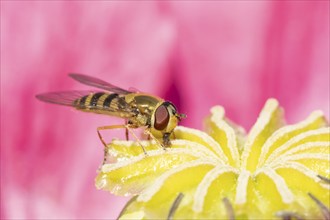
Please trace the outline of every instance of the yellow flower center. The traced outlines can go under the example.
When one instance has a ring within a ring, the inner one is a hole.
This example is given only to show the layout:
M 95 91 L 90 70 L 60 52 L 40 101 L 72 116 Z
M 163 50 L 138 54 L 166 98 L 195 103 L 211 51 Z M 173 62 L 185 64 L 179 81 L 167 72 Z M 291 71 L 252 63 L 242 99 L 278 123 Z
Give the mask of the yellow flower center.
M 171 148 L 164 150 L 154 141 L 144 141 L 140 142 L 115 140 L 109 145 L 108 156 L 112 157 L 112 162 L 103 165 L 96 179 L 97 188 L 110 191 L 118 195 L 137 195 L 125 208 L 121 214 L 123 218 L 136 218 L 143 219 L 166 218 L 203 219 L 207 218 L 218 219 L 247 218 L 251 219 L 264 218 L 324 218 L 329 213 L 330 199 L 330 129 L 321 111 L 314 111 L 308 118 L 301 122 L 293 125 L 286 125 L 283 116 L 283 111 L 276 100 L 270 99 L 266 103 L 251 131 L 246 135 L 244 129 L 226 119 L 224 110 L 221 106 L 212 107 L 210 116 L 205 120 L 206 132 L 179 126 L 175 130 Z M 148 156 L 144 155 L 139 144 L 143 145 L 147 150 Z

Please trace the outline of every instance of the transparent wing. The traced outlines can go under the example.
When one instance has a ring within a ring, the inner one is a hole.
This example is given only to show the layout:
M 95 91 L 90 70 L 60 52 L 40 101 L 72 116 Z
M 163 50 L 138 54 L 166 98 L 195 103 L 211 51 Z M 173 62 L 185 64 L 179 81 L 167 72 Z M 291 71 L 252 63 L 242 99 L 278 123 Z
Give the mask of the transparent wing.
M 132 92 L 118 87 L 111 84 L 100 79 L 94 77 L 81 74 L 71 73 L 70 72 L 69 76 L 77 81 L 86 85 L 87 85 L 103 89 L 109 91 L 114 92 L 112 93 L 125 94 L 132 93 Z
M 42 101 L 55 104 L 70 106 L 76 106 L 75 101 L 83 97 L 93 93 L 97 93 L 94 91 L 78 91 L 72 90 L 72 91 L 52 92 L 44 93 L 36 95 L 36 98 Z
M 125 101 L 125 97 L 123 95 L 119 95 L 115 93 L 109 93 L 93 91 L 79 91 L 71 90 L 73 91 L 49 92 L 36 95 L 36 98 L 42 101 L 50 103 L 68 106 L 74 107 L 79 110 L 89 111 L 89 112 L 101 114 L 106 114 L 123 118 L 128 118 L 132 117 L 136 115 L 136 107 L 132 106 Z M 100 102 L 98 101 L 100 97 L 105 97 Z M 86 104 L 85 102 L 88 96 L 89 100 Z

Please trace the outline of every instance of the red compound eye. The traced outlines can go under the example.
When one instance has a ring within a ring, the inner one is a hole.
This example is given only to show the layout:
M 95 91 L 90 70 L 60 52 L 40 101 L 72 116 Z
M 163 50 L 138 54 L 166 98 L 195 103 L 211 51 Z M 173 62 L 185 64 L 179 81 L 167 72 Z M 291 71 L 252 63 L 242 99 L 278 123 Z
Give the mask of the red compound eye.
M 163 104 L 156 109 L 155 116 L 155 121 L 154 128 L 158 130 L 162 130 L 165 129 L 168 124 L 170 116 L 167 109 Z

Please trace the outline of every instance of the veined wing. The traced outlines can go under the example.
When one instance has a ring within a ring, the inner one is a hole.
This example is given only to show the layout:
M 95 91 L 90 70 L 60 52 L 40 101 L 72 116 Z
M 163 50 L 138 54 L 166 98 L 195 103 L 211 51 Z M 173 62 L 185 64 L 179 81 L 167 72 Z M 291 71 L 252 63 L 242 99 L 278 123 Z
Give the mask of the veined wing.
M 65 91 L 61 92 L 53 92 L 40 94 L 35 97 L 40 100 L 46 102 L 62 105 L 70 106 L 74 107 L 79 110 L 102 114 L 106 114 L 124 118 L 128 118 L 132 117 L 136 115 L 136 109 L 126 102 L 124 96 L 116 93 L 110 93 L 91 91 Z
M 75 102 L 79 99 L 83 97 L 98 92 L 92 91 L 80 91 L 72 90 L 70 91 L 52 92 L 44 93 L 36 95 L 36 98 L 42 101 L 50 103 L 68 106 L 76 106 Z
M 124 94 L 133 93 L 129 91 L 118 87 L 100 79 L 94 77 L 81 74 L 71 73 L 70 72 L 69 76 L 79 82 L 84 84 L 102 89 L 113 92 L 113 93 Z

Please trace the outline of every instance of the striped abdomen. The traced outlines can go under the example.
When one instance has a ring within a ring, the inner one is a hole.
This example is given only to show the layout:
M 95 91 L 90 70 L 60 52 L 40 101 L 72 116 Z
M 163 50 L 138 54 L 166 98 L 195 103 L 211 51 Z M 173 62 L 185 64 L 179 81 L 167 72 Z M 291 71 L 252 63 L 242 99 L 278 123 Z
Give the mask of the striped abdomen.
M 125 100 L 124 96 L 121 96 L 115 93 L 110 93 L 112 94 L 101 92 L 97 92 L 99 93 L 92 93 L 88 95 L 86 95 L 74 101 L 74 105 L 77 109 L 101 114 L 109 114 L 114 116 L 123 117 L 132 117 L 132 111 L 130 105 L 125 102 Z

